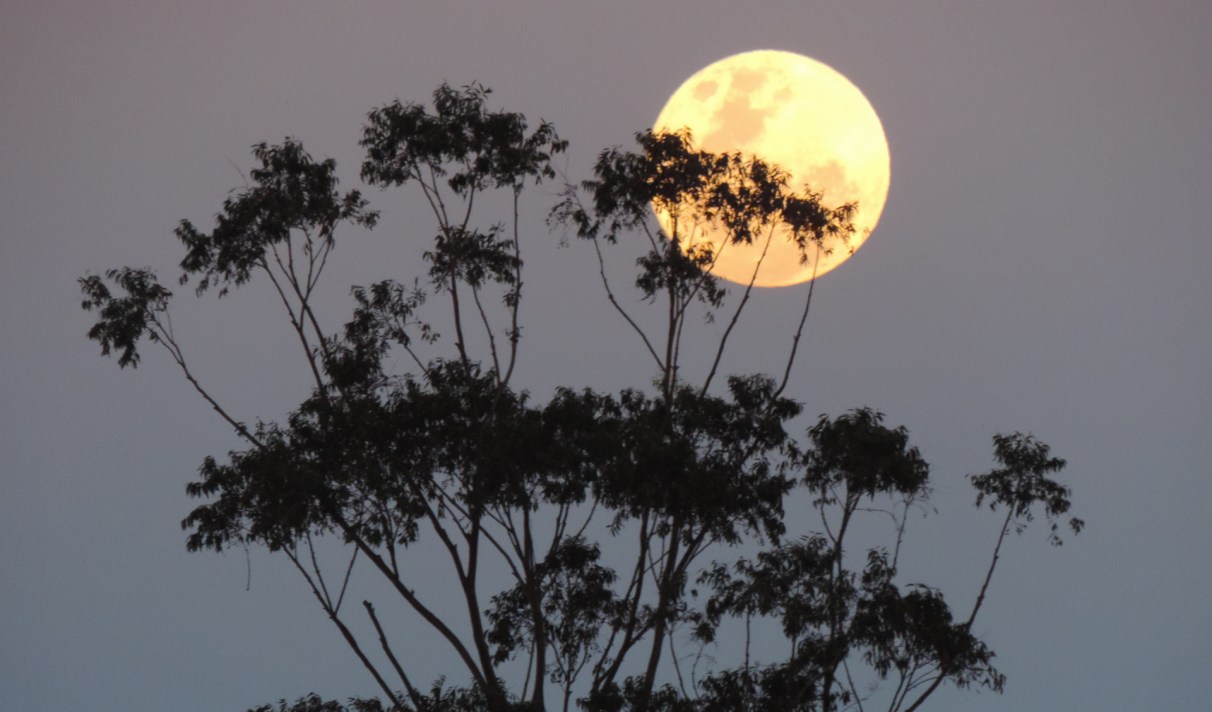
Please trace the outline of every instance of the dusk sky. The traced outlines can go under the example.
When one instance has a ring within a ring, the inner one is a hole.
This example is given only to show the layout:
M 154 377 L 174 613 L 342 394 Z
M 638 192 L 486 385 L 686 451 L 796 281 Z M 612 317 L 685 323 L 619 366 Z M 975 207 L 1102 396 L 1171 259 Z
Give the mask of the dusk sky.
M 790 394 L 804 404 L 804 420 L 868 404 L 906 427 L 933 469 L 936 514 L 911 522 L 902 578 L 938 586 L 965 613 L 976 594 L 1001 518 L 974 508 L 965 475 L 990 469 L 993 433 L 1030 430 L 1070 464 L 1062 474 L 1087 530 L 1052 549 L 1042 525 L 1010 540 L 975 630 L 997 653 L 1006 693 L 941 690 L 927 707 L 939 711 L 1206 710 L 1212 647 L 1212 207 L 1212 4 L 1202 0 L 827 2 L 393 2 L 0 0 L 0 710 L 237 710 L 313 691 L 335 699 L 378 692 L 286 561 L 261 551 L 187 554 L 179 521 L 196 505 L 184 492 L 204 457 L 240 446 L 230 429 L 193 393 L 164 354 L 148 347 L 140 369 L 122 371 L 84 336 L 93 320 L 79 306 L 78 276 L 122 265 L 151 266 L 173 285 L 182 251 L 171 231 L 183 217 L 204 227 L 253 165 L 248 146 L 295 136 L 316 157 L 334 157 L 345 188 L 357 187 L 366 112 L 393 100 L 425 102 L 439 82 L 491 86 L 494 106 L 552 122 L 571 147 L 559 167 L 574 182 L 589 178 L 596 153 L 652 125 L 666 98 L 693 72 L 726 55 L 753 49 L 791 50 L 832 65 L 863 90 L 883 122 L 891 153 L 891 187 L 880 227 L 853 259 L 819 280 Z M 517 384 L 541 396 L 559 384 L 609 389 L 647 385 L 651 370 L 642 348 L 604 300 L 591 248 L 543 225 L 558 186 L 545 185 L 527 195 L 525 338 Z M 281 418 L 308 393 L 303 363 L 268 289 L 255 285 L 219 301 L 180 289 L 174 323 L 199 376 L 244 420 Z M 325 279 L 324 314 L 335 327 L 348 312 L 348 285 L 418 277 L 432 218 L 405 192 L 364 189 L 383 219 L 374 231 L 345 228 Z M 803 297 L 802 287 L 757 292 L 726 365 L 730 371 L 774 371 L 782 361 Z M 462 670 L 401 610 L 390 625 L 430 679 Z

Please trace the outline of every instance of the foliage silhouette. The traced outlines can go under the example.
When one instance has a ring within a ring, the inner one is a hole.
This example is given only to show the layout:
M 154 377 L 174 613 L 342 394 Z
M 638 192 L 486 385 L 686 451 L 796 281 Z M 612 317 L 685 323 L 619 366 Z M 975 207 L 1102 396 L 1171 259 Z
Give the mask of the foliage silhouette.
M 388 281 L 352 288 L 353 312 L 341 330 L 326 331 L 313 305 L 315 290 L 344 224 L 372 229 L 378 217 L 358 191 L 338 192 L 334 161 L 314 161 L 296 140 L 255 145 L 251 184 L 224 202 L 211 233 L 183 220 L 175 232 L 185 248 L 180 284 L 223 295 L 255 278 L 269 280 L 284 308 L 311 376 L 310 393 L 284 421 L 246 424 L 220 404 L 192 373 L 168 316 L 172 295 L 149 269 L 125 268 L 80 278 L 85 308 L 99 315 L 88 335 L 123 366 L 138 367 L 142 338 L 165 349 L 197 392 L 231 425 L 243 444 L 223 458 L 207 457 L 186 492 L 202 501 L 182 522 L 190 551 L 257 545 L 288 558 L 387 700 L 353 699 L 347 705 L 313 696 L 256 708 L 257 712 L 523 710 L 808 710 L 859 709 L 877 699 L 889 709 L 916 710 L 942 683 L 1002 690 L 992 651 L 971 633 L 1008 533 L 1043 515 L 1059 544 L 1058 523 L 1070 506 L 1068 489 L 1050 477 L 1065 465 L 1030 435 L 995 435 L 996 470 L 972 478 L 978 505 L 1007 511 L 980 594 L 962 623 L 937 589 L 899 582 L 898 558 L 909 514 L 929 497 L 929 467 L 901 429 L 867 407 L 819 420 L 800 438 L 792 433 L 802 405 L 784 395 L 812 299 L 810 283 L 780 379 L 755 373 L 716 380 L 722 357 L 753 289 L 753 280 L 734 295 L 711 273 L 723 246 L 690 240 L 707 224 L 725 230 L 731 242 L 766 242 L 784 225 L 806 259 L 827 240 L 852 235 L 854 205 L 825 207 L 818 193 L 792 190 L 786 174 L 758 159 L 698 151 L 688 133 L 639 133 L 636 150 L 608 149 L 599 156 L 591 182 L 565 187 L 549 218 L 593 246 L 606 299 L 631 328 L 654 367 L 651 385 L 608 393 L 566 386 L 540 404 L 514 385 L 524 287 L 520 203 L 528 188 L 557 176 L 551 160 L 568 147 L 548 123 L 531 130 L 522 114 L 490 110 L 486 88 L 440 86 L 430 106 L 393 102 L 368 114 L 361 176 L 370 186 L 416 188 L 436 221 L 425 284 Z M 346 603 L 355 571 L 369 568 L 395 594 L 391 616 L 409 612 L 448 645 L 464 682 L 451 688 L 441 679 L 426 691 L 409 676 L 410 659 L 388 638 L 374 603 L 363 600 L 364 619 Z M 430 606 L 443 592 L 409 562 L 427 546 L 447 557 L 466 619 L 447 620 Z M 603 250 L 627 241 L 642 245 L 634 281 L 643 315 L 619 297 L 609 277 Z M 847 546 L 857 529 L 891 516 L 890 543 L 854 557 Z M 788 649 L 783 659 L 752 660 L 753 624 L 780 629 Z M 709 364 L 682 355 L 682 337 L 692 328 L 712 329 L 718 341 Z M 794 536 L 787 528 L 787 503 L 818 515 L 820 530 Z M 349 558 L 334 570 L 321 564 L 316 542 L 327 535 L 343 542 Z M 697 672 L 705 649 L 732 645 L 732 663 Z M 502 196 L 507 219 L 485 224 L 479 210 Z M 454 336 L 446 341 L 428 318 L 440 307 Z M 655 227 L 652 204 L 673 216 L 671 235 Z M 682 670 L 686 647 L 699 650 L 691 671 Z M 391 369 L 401 355 L 413 366 L 405 373 Z

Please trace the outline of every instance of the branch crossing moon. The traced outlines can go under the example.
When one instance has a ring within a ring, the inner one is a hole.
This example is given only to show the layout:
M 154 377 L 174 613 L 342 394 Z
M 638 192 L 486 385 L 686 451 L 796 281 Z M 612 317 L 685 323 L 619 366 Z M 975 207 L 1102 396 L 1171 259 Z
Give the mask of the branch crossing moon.
M 716 62 L 695 73 L 673 93 L 655 122 L 654 131 L 674 131 L 689 127 L 697 148 L 713 152 L 737 152 L 758 157 L 789 174 L 789 187 L 797 191 L 806 187 L 822 194 L 822 203 L 829 208 L 856 201 L 855 233 L 847 243 L 833 238 L 818 252 L 810 248 L 808 264 L 801 264 L 799 251 L 785 233 L 775 232 L 754 284 L 765 287 L 786 286 L 806 282 L 836 268 L 864 243 L 876 226 L 884 208 L 890 181 L 890 161 L 887 141 L 879 118 L 862 92 L 844 76 L 827 65 L 804 56 L 784 51 L 760 50 L 734 55 Z M 701 230 L 679 237 L 685 247 L 692 242 L 710 241 L 719 254 L 713 274 L 728 280 L 747 285 L 761 256 L 764 241 L 756 239 L 752 245 L 729 244 L 720 249 L 724 236 Z M 667 235 L 673 231 L 668 215 L 657 210 L 657 218 Z

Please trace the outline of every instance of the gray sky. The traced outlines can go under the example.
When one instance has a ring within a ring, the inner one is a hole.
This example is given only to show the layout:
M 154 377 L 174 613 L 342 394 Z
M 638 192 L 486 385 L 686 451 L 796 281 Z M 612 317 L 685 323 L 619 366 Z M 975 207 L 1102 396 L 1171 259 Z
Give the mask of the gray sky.
M 892 188 L 880 228 L 854 259 L 819 281 L 806 349 L 791 390 L 811 415 L 870 404 L 907 427 L 934 467 L 939 515 L 914 523 L 907 564 L 963 611 L 974 594 L 998 522 L 972 508 L 964 474 L 989 469 L 993 432 L 1030 429 L 1070 463 L 1065 473 L 1088 531 L 1056 551 L 1037 530 L 1011 542 L 977 629 L 992 645 L 1009 680 L 1005 695 L 946 692 L 932 710 L 1190 710 L 1204 706 L 1210 634 L 1212 459 L 1212 265 L 1209 118 L 1212 106 L 1212 4 L 1179 1 L 855 2 L 370 3 L 4 0 L 0 8 L 0 572 L 0 706 L 13 709 L 234 710 L 311 690 L 339 698 L 375 689 L 286 563 L 254 551 L 249 592 L 244 555 L 186 554 L 179 522 L 193 505 L 183 493 L 202 457 L 238 445 L 228 430 L 153 351 L 138 372 L 121 372 L 88 341 L 74 278 L 114 265 L 152 265 L 171 281 L 180 253 L 171 231 L 181 217 L 205 225 L 250 165 L 249 144 L 297 136 L 314 155 L 335 157 L 346 186 L 355 186 L 364 113 L 394 98 L 424 102 L 438 82 L 481 82 L 495 89 L 496 105 L 550 120 L 572 144 L 564 169 L 573 180 L 587 178 L 595 153 L 650 125 L 668 95 L 692 72 L 725 55 L 763 47 L 801 52 L 832 65 L 861 87 L 882 118 L 892 151 Z M 645 383 L 643 355 L 605 306 L 584 244 L 560 250 L 538 220 L 549 196 L 532 194 L 526 357 L 519 383 L 540 393 L 558 383 L 611 388 Z M 199 372 L 241 418 L 278 418 L 305 393 L 304 374 L 265 292 L 254 288 L 223 301 L 183 299 L 177 322 Z M 413 275 L 431 222 L 399 192 L 368 191 L 385 218 L 374 233 L 346 232 L 327 281 L 333 324 L 347 307 L 346 285 Z M 757 296 L 730 368 L 774 369 L 802 294 L 771 289 Z M 454 666 L 418 641 L 434 675 Z M 391 624 L 404 640 L 416 629 L 401 615 Z

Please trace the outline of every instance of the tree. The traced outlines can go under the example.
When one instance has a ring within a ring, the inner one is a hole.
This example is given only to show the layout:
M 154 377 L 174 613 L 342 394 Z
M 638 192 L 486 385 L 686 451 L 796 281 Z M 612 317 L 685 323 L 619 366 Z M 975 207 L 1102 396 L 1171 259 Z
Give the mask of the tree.
M 353 314 L 340 330 L 325 330 L 313 304 L 316 285 L 345 225 L 373 228 L 378 217 L 358 191 L 339 192 L 333 160 L 314 161 L 296 140 L 254 146 L 251 183 L 225 201 L 210 233 L 182 220 L 175 233 L 185 248 L 180 284 L 223 295 L 255 278 L 269 280 L 282 304 L 312 379 L 309 396 L 282 422 L 245 423 L 218 402 L 192 372 L 168 316 L 172 295 L 150 269 L 123 268 L 81 278 L 85 308 L 99 315 L 88 335 L 122 366 L 137 367 L 143 340 L 165 349 L 192 387 L 232 428 L 242 444 L 222 458 L 206 457 L 187 493 L 203 501 L 183 519 L 190 551 L 258 545 L 288 558 L 385 697 L 340 703 L 307 696 L 278 710 L 569 710 L 767 710 L 916 709 L 944 683 L 1002 689 L 991 650 L 971 632 L 1007 537 L 1042 513 L 1059 544 L 1058 524 L 1070 508 L 1069 490 L 1051 477 L 1065 465 L 1029 434 L 994 436 L 995 470 L 972 478 L 978 504 L 1006 512 L 981 591 L 966 617 L 957 617 L 938 589 L 902 582 L 897 561 L 910 514 L 929 498 L 929 468 L 903 427 L 892 427 L 872 408 L 819 419 L 800 437 L 793 434 L 803 407 L 785 394 L 813 294 L 810 283 L 780 378 L 757 374 L 717 378 L 722 356 L 752 292 L 753 281 L 734 296 L 711 272 L 720 250 L 707 242 L 679 239 L 709 225 L 725 230 L 731 242 L 767 241 L 783 225 L 805 258 L 852 233 L 853 205 L 825 207 L 818 193 L 792 190 L 784 173 L 758 159 L 699 151 L 688 133 L 641 133 L 636 150 L 609 149 L 599 156 L 591 182 L 565 188 L 549 219 L 593 246 L 606 299 L 627 323 L 653 367 L 651 383 L 610 393 L 565 386 L 541 404 L 513 383 L 519 352 L 523 279 L 521 200 L 529 187 L 557 177 L 551 160 L 568 146 L 546 122 L 531 130 L 522 114 L 490 110 L 486 88 L 442 86 L 429 106 L 393 102 L 368 114 L 361 176 L 369 185 L 418 189 L 437 223 L 424 282 L 386 281 L 352 288 Z M 393 616 L 405 611 L 438 634 L 460 662 L 459 685 L 419 686 L 384 630 L 376 603 L 362 601 L 366 635 L 358 635 L 346 594 L 358 563 L 391 586 Z M 445 552 L 467 619 L 447 621 L 430 607 L 435 593 L 407 562 L 425 546 Z M 644 246 L 634 283 L 644 315 L 618 296 L 603 251 L 636 238 Z M 695 364 L 681 354 L 682 337 L 692 328 L 711 329 L 717 338 L 711 363 Z M 320 565 L 315 542 L 326 535 L 342 541 L 349 556 L 335 572 Z M 861 527 L 888 534 L 888 542 L 857 557 L 847 545 Z M 819 516 L 819 530 L 790 532 L 784 514 L 789 503 Z M 784 636 L 786 655 L 762 662 L 750 656 L 752 642 Z M 729 664 L 699 669 L 705 649 L 716 644 L 736 650 Z M 664 236 L 653 222 L 650 204 L 670 212 L 674 234 Z M 494 194 L 507 219 L 485 223 L 479 212 Z M 444 338 L 429 314 L 445 311 Z M 402 373 L 389 368 L 401 355 L 412 367 Z M 490 566 L 508 571 L 506 581 L 485 573 Z

